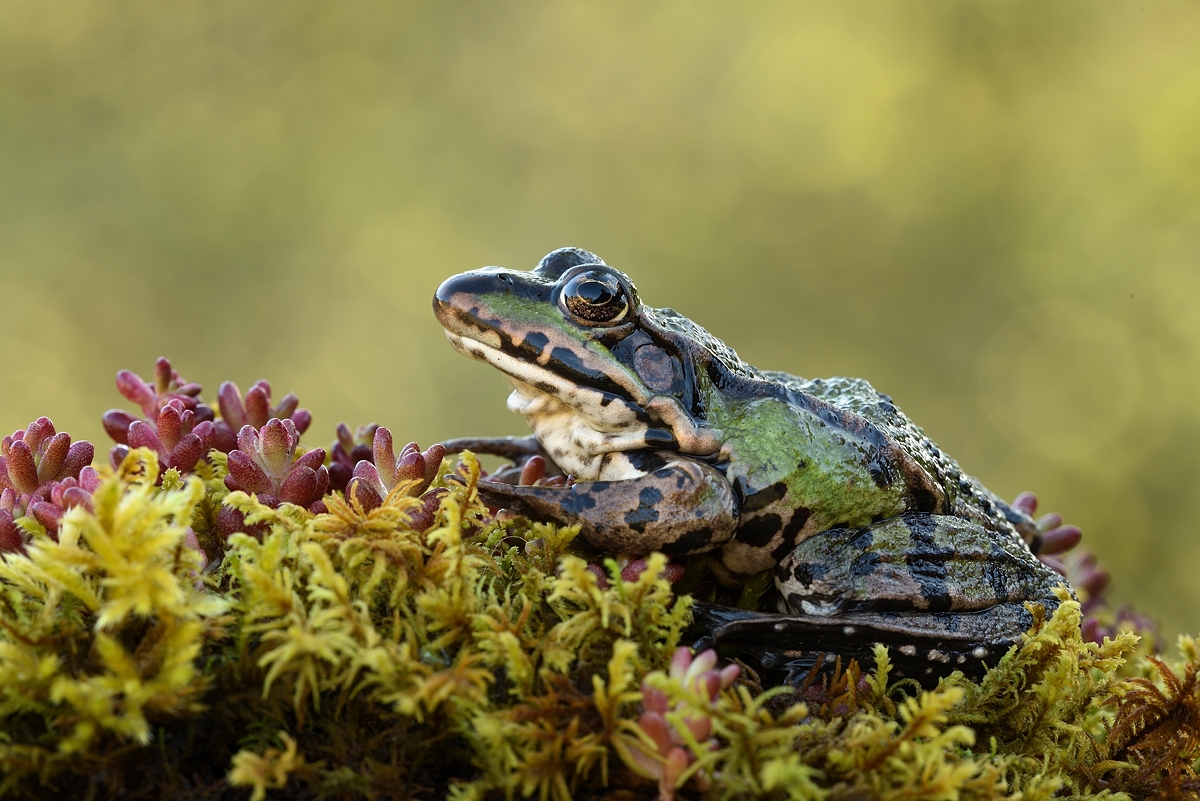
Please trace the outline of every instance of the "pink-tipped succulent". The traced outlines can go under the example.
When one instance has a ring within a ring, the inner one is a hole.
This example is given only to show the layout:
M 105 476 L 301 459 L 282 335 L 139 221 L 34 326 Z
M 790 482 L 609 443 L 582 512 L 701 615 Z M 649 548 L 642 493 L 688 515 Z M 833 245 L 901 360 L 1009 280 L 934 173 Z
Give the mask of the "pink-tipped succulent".
M 178 399 L 171 399 L 159 412 L 153 425 L 145 421 L 135 419 L 128 427 L 124 441 L 113 448 L 109 455 L 114 467 L 121 463 L 130 448 L 144 447 L 155 451 L 158 456 L 160 472 L 173 467 L 182 473 L 191 471 L 215 444 L 215 427 L 211 419 L 197 422 L 194 410 L 186 409 Z
M 619 576 L 622 582 L 636 582 L 639 578 L 648 568 L 648 562 L 643 556 L 626 562 L 621 568 Z M 604 567 L 600 564 L 595 562 L 589 562 L 585 568 L 596 578 L 599 589 L 607 589 L 610 585 L 608 574 Z M 685 565 L 675 562 L 670 562 L 664 567 L 663 575 L 669 583 L 674 584 L 683 578 L 686 571 Z
M 352 433 L 348 425 L 340 422 L 337 428 L 337 438 L 331 447 L 330 454 L 331 462 L 328 467 L 332 489 L 344 491 L 353 474 L 354 466 L 360 461 L 374 462 L 373 444 L 376 433 L 380 427 L 378 423 L 372 423 L 366 426 L 360 426 Z
M 160 357 L 156 362 L 154 383 L 149 383 L 130 370 L 122 370 L 117 373 L 116 382 L 119 392 L 126 398 L 140 407 L 147 422 L 155 423 L 162 409 L 173 402 L 182 410 L 190 411 L 196 422 L 211 421 L 215 418 L 212 409 L 200 402 L 199 395 L 202 389 L 200 384 L 185 381 L 172 367 L 168 358 Z M 117 443 L 128 445 L 127 435 L 130 425 L 139 419 L 123 409 L 111 409 L 101 418 L 106 431 Z
M 1126 603 L 1111 613 L 1102 598 L 1097 598 L 1096 603 L 1084 602 L 1085 611 L 1081 627 L 1083 640 L 1102 644 L 1105 638 L 1115 638 L 1121 631 L 1132 631 L 1143 637 L 1152 653 L 1163 653 L 1164 647 L 1157 621 Z
M 130 448 L 145 447 L 157 452 L 161 472 L 173 467 L 182 472 L 191 471 L 215 443 L 214 412 L 200 400 L 201 385 L 183 379 L 164 356 L 156 361 L 154 384 L 127 370 L 118 371 L 116 382 L 118 389 L 125 398 L 137 404 L 145 415 L 144 420 L 122 409 L 111 409 L 101 418 L 106 431 L 117 444 L 110 450 L 110 461 L 115 468 L 122 462 Z
M 645 558 L 638 558 L 630 561 L 622 567 L 620 575 L 623 582 L 636 582 L 641 575 L 649 568 Z M 663 576 L 672 584 L 683 578 L 686 569 L 683 564 L 676 562 L 670 562 L 665 566 Z
M 347 489 L 365 505 L 378 506 L 390 491 L 403 482 L 417 482 L 406 493 L 411 496 L 419 496 L 435 479 L 446 449 L 440 444 L 434 444 L 423 452 L 415 441 L 404 446 L 398 455 L 394 451 L 393 437 L 389 429 L 380 426 L 375 432 L 372 447 L 372 461 L 362 460 L 356 464 Z
M 32 494 L 43 484 L 69 477 L 78 478 L 80 470 L 91 463 L 95 448 L 86 440 L 72 444 L 70 434 L 56 431 L 52 423 L 47 417 L 40 417 L 24 430 L 19 430 L 0 441 L 0 487 L 10 487 L 20 493 Z
M 1081 550 L 1064 559 L 1064 572 L 1079 598 L 1083 615 L 1081 624 L 1083 640 L 1102 644 L 1105 637 L 1113 637 L 1121 631 L 1131 629 L 1156 642 L 1158 651 L 1162 644 L 1158 642 L 1158 624 L 1153 619 L 1129 606 L 1124 606 L 1113 613 L 1109 607 L 1105 592 L 1111 580 L 1111 575 L 1100 564 L 1096 556 L 1089 551 Z
M 346 490 L 346 497 L 357 500 L 366 511 L 379 507 L 394 488 L 406 482 L 413 482 L 404 493 L 410 497 L 423 496 L 424 505 L 410 515 L 410 525 L 415 529 L 423 529 L 431 525 L 444 490 L 426 491 L 437 476 L 446 449 L 441 444 L 434 444 L 422 452 L 416 442 L 407 443 L 396 455 L 391 433 L 387 428 L 378 427 L 374 434 L 372 450 L 373 461 L 361 460 L 356 464 Z
M 218 389 L 218 404 L 222 419 L 216 422 L 214 447 L 226 454 L 239 446 L 240 431 L 247 425 L 261 430 L 272 419 L 286 420 L 291 422 L 298 436 L 306 431 L 312 422 L 309 410 L 297 408 L 299 398 L 293 393 L 288 393 L 275 407 L 271 406 L 271 386 L 266 380 L 260 379 L 251 386 L 244 399 L 237 385 L 229 381 L 223 382 Z
M 242 427 L 237 438 L 238 447 L 230 452 L 228 461 L 229 473 L 225 480 L 226 488 L 258 494 L 260 502 L 273 507 L 285 502 L 308 508 L 315 513 L 325 511 L 322 499 L 329 486 L 328 472 L 323 464 L 326 453 L 323 448 L 316 448 L 296 458 L 295 453 L 300 434 L 292 420 L 272 418 L 259 430 L 249 424 Z
M 547 463 L 541 455 L 532 455 L 519 467 L 506 467 L 489 476 L 486 472 L 481 474 L 486 480 L 507 483 L 515 482 L 519 486 L 540 486 L 568 488 L 575 484 L 576 478 L 572 475 L 547 475 Z M 502 522 L 520 517 L 510 510 L 494 506 L 488 506 L 489 512 L 495 520 Z M 603 568 L 594 565 L 600 576 L 604 576 Z M 603 578 L 602 586 L 607 586 L 607 579 Z
M 1084 548 L 1076 550 L 1082 538 L 1081 529 L 1072 525 L 1063 525 L 1061 514 L 1051 513 L 1036 519 L 1042 538 L 1042 546 L 1037 557 L 1069 581 L 1080 601 L 1082 614 L 1082 636 L 1085 641 L 1102 643 L 1105 637 L 1113 637 L 1121 631 L 1131 629 L 1155 642 L 1157 651 L 1162 649 L 1158 640 L 1158 624 L 1154 619 L 1126 604 L 1113 613 L 1110 609 L 1105 595 L 1111 576 L 1094 554 Z M 1031 516 L 1037 511 L 1037 500 L 1033 493 L 1023 492 L 1013 501 L 1013 507 Z
M 1111 580 L 1111 575 L 1100 565 L 1096 556 L 1089 551 L 1081 550 L 1066 560 L 1065 564 L 1067 577 L 1079 596 L 1082 604 L 1086 609 L 1089 605 L 1100 601 Z
M 534 486 L 569 487 L 575 483 L 575 477 L 571 475 L 559 475 L 547 476 L 547 463 L 541 455 L 534 455 L 527 459 L 521 469 L 517 482 L 519 486 Z
M 0 441 L 0 551 L 19 551 L 24 549 L 24 536 L 15 521 L 26 516 L 34 517 L 53 537 L 57 533 L 60 519 L 68 508 L 79 504 L 90 505 L 91 494 L 99 483 L 95 470 L 89 466 L 95 453 L 91 442 L 81 441 L 72 444 L 70 435 L 65 432 L 56 432 L 52 422 L 46 417 L 41 417 L 23 430 L 19 430 Z
M 259 430 L 248 424 L 242 427 L 237 436 L 237 448 L 229 452 L 228 463 L 229 473 L 223 481 L 229 490 L 256 494 L 261 503 L 274 508 L 285 502 L 306 508 L 315 514 L 328 511 L 322 499 L 329 487 L 328 473 L 324 465 L 325 449 L 316 448 L 296 458 L 295 454 L 300 435 L 291 419 L 272 418 Z M 241 531 L 262 535 L 261 528 L 246 524 L 242 512 L 230 507 L 222 507 L 217 518 L 218 530 L 225 536 Z
M 1076 547 L 1082 539 L 1082 531 L 1075 525 L 1063 525 L 1062 515 L 1055 513 L 1048 513 L 1035 520 L 1042 539 L 1038 554 L 1038 558 L 1061 575 L 1067 575 L 1067 569 L 1060 556 Z M 1035 494 L 1031 492 L 1023 492 L 1012 502 L 1012 507 L 1032 517 L 1036 513 L 1038 502 Z
M 0 553 L 13 552 L 25 552 L 25 535 L 17 525 L 15 521 L 27 515 L 27 505 L 30 499 L 29 495 L 19 495 L 12 489 L 7 487 L 0 491 Z
M 678 779 L 698 755 L 692 752 L 681 732 L 666 719 L 671 709 L 668 697 L 664 692 L 642 681 L 643 711 L 638 724 L 654 743 L 657 749 L 652 753 L 632 752 L 642 774 L 659 780 L 659 798 L 663 801 L 673 800 Z M 713 704 L 722 690 L 732 685 L 741 670 L 733 663 L 717 671 L 717 653 L 711 649 L 693 657 L 691 650 L 681 647 L 674 653 L 668 676 L 687 689 L 699 694 Z M 681 721 L 696 742 L 707 748 L 713 733 L 712 717 L 681 702 L 676 704 L 674 712 L 689 713 Z

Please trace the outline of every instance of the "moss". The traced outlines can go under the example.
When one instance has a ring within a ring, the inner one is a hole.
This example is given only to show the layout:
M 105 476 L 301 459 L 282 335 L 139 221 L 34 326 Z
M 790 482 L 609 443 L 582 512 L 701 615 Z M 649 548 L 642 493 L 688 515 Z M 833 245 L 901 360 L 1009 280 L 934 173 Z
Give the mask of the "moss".
M 480 467 L 469 453 L 443 468 L 433 496 L 411 497 L 415 482 L 401 482 L 375 507 L 331 493 L 321 515 L 285 502 L 272 506 L 225 486 L 226 460 L 217 453 L 191 475 L 163 474 L 154 451 L 137 448 L 103 477 L 90 503 L 66 511 L 56 541 L 44 532 L 0 562 L 0 788 L 8 797 L 243 798 L 731 798 L 860 799 L 1183 797 L 1200 791 L 1196 761 L 1200 753 L 1200 657 L 1195 640 L 1183 639 L 1178 665 L 1139 653 L 1136 634 L 1122 634 L 1099 645 L 1081 639 L 1079 605 L 1068 599 L 1048 618 L 1038 609 L 1026 639 L 976 684 L 955 673 L 929 692 L 890 679 L 886 650 L 878 649 L 872 671 L 841 665 L 793 690 L 759 688 L 748 670 L 736 681 L 676 653 L 689 618 L 689 597 L 675 597 L 658 556 L 631 582 L 610 562 L 608 582 L 571 550 L 574 531 L 518 520 L 495 522 L 476 496 Z M 215 521 L 222 508 L 237 509 L 250 532 L 222 538 Z M 432 525 L 413 526 L 428 497 L 441 498 Z

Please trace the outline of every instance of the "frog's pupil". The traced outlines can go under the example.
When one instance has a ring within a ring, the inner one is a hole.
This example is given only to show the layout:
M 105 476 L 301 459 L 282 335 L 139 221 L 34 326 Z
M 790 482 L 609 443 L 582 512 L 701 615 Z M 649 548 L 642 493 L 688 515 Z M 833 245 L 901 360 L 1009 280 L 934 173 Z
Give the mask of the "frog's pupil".
M 593 280 L 584 282 L 577 288 L 577 295 L 586 302 L 593 305 L 603 305 L 612 301 L 613 297 L 613 293 L 604 285 L 598 281 Z

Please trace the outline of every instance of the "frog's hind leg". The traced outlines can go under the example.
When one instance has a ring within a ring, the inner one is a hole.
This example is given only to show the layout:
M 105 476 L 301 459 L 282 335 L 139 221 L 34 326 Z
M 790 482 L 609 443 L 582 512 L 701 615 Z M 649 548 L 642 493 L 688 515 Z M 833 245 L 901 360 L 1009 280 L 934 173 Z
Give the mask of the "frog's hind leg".
M 887 646 L 898 674 L 924 681 L 959 669 L 971 676 L 981 674 L 985 664 L 993 664 L 1034 622 L 1027 601 L 1052 611 L 1059 603 L 1055 592 L 1062 579 L 1030 553 L 1022 541 L 1009 533 L 993 531 L 975 521 L 952 516 L 909 513 L 859 529 L 837 528 L 819 532 L 801 543 L 776 567 L 775 580 L 783 602 L 780 615 L 750 613 L 732 617 L 708 612 L 712 638 L 752 653 L 757 648 L 768 661 L 801 666 L 823 652 L 870 662 L 875 642 Z
M 1053 570 L 1036 559 L 1017 537 L 985 528 L 974 521 L 951 516 L 910 513 L 859 529 L 839 528 L 824 530 L 803 541 L 776 566 L 775 581 L 786 606 L 779 611 L 818 616 L 896 612 L 912 617 L 941 613 L 977 613 L 1002 603 L 1032 601 L 1055 603 L 1054 589 L 1063 581 Z

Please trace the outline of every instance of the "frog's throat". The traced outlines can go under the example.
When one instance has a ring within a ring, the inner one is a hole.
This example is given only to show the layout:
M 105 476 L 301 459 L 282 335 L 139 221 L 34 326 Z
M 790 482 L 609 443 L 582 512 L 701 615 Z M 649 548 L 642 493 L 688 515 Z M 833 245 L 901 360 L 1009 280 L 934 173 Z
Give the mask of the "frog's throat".
M 708 456 L 720 451 L 722 436 L 720 431 L 703 427 L 690 416 L 674 396 L 652 395 L 642 407 L 626 398 L 573 382 L 535 363 L 518 358 L 486 343 L 446 330 L 447 339 L 461 353 L 490 364 L 506 375 L 515 389 L 509 400 L 509 410 L 525 416 L 543 444 L 542 435 L 558 428 L 571 428 L 571 444 L 577 445 L 584 459 L 594 459 L 608 453 L 649 448 L 666 448 L 693 455 Z

